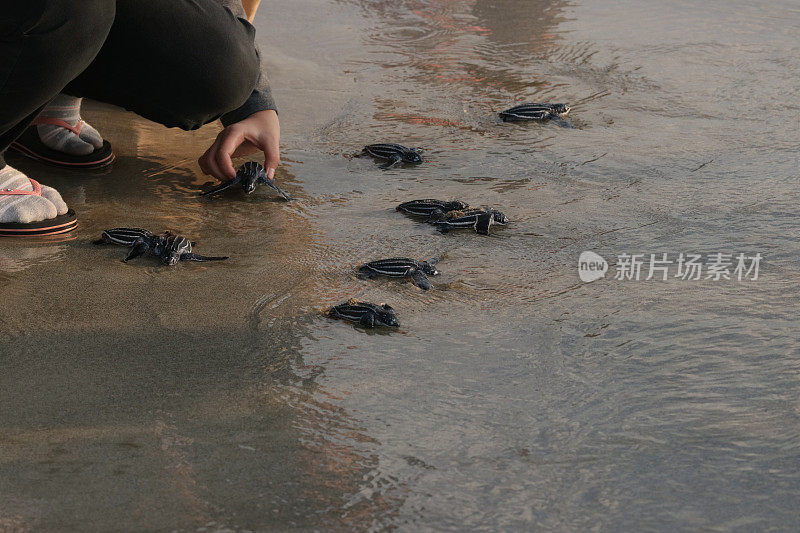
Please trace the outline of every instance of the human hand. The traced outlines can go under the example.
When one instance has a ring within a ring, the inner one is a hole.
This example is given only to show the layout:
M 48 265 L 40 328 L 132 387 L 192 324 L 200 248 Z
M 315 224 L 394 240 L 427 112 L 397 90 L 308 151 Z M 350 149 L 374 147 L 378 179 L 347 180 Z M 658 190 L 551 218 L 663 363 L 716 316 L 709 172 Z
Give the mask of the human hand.
M 228 126 L 221 131 L 212 145 L 198 160 L 199 165 L 204 173 L 224 181 L 235 177 L 236 173 L 230 158 L 251 154 L 259 150 L 263 152 L 265 157 L 264 165 L 269 179 L 273 179 L 275 171 L 280 161 L 279 145 L 280 135 L 280 127 L 277 113 L 273 110 L 264 110 L 253 114 L 241 121 Z

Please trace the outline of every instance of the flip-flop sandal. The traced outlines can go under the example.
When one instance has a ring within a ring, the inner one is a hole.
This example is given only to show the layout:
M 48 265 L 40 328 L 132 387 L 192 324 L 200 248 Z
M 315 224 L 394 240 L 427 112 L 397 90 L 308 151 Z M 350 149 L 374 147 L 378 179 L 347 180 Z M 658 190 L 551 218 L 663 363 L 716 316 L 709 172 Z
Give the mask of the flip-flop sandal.
M 77 226 L 77 218 L 75 212 L 70 209 L 64 215 L 59 215 L 54 218 L 36 222 L 26 223 L 0 223 L 0 236 L 9 236 L 26 237 L 52 235 L 64 233 L 74 230 Z M 33 186 L 33 190 L 29 191 L 10 189 L 0 189 L 0 196 L 11 195 L 34 195 L 41 196 L 41 185 L 35 180 L 28 178 Z
M 25 156 L 42 162 L 61 167 L 83 169 L 94 169 L 106 167 L 112 163 L 115 158 L 110 143 L 104 140 L 103 146 L 86 155 L 75 155 L 51 149 L 41 141 L 36 126 L 40 124 L 48 124 L 63 127 L 79 136 L 84 122 L 80 119 L 75 127 L 60 119 L 45 117 L 39 117 L 25 130 L 21 136 L 12 143 L 9 149 Z

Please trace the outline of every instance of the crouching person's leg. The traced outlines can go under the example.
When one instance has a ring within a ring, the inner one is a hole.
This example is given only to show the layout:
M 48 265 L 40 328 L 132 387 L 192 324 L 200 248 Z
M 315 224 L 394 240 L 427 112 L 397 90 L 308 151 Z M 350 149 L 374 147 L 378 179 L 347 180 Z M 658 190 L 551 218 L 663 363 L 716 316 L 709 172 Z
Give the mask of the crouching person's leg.
M 115 0 L 31 0 L 24 2 L 12 0 L 0 0 L 0 11 L 3 15 L 0 21 L 0 235 L 37 235 L 66 231 L 74 226 L 74 217 L 67 221 L 67 207 L 56 190 L 41 185 L 5 163 L 3 156 L 7 149 L 28 127 L 44 106 L 89 65 L 102 47 L 114 18 Z
M 51 164 L 67 168 L 100 168 L 110 165 L 114 159 L 110 144 L 104 140 L 98 131 L 82 119 L 80 114 L 82 99 L 62 93 L 46 104 L 31 126 L 12 144 L 12 148 L 32 158 Z
M 187 130 L 195 129 L 241 106 L 251 94 L 260 74 L 259 61 L 254 45 L 254 28 L 221 6 L 216 0 L 117 0 L 117 16 L 104 46 L 89 68 L 67 86 L 66 92 L 118 105 L 158 123 Z
M 108 166 L 113 162 L 114 156 L 110 143 L 104 140 L 98 131 L 80 117 L 80 111 L 82 99 L 62 93 L 48 102 L 33 122 L 11 145 L 10 149 L 28 157 L 49 164 L 66 168 L 81 169 L 94 169 Z

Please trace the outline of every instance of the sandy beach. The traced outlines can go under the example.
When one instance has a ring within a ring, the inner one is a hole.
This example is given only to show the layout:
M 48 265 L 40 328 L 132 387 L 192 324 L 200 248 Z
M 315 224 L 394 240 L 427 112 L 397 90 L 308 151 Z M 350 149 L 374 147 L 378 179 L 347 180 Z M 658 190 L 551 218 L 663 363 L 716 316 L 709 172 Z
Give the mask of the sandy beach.
M 80 228 L 69 236 L 36 241 L 0 240 L 0 531 L 789 531 L 797 528 L 800 362 L 797 344 L 799 108 L 796 97 L 800 55 L 800 13 L 794 3 L 624 2 L 537 0 L 278 0 L 263 4 L 254 24 L 280 112 L 283 159 L 276 178 L 297 200 L 286 204 L 264 188 L 251 195 L 197 198 L 214 181 L 201 173 L 196 161 L 220 130 L 214 123 L 192 133 L 166 128 L 99 102 L 88 102 L 83 115 L 113 144 L 118 160 L 107 172 L 67 172 L 20 159 L 13 163 L 41 182 L 56 187 L 79 216 Z M 672 266 L 668 279 L 613 279 L 620 253 L 676 257 L 682 253 L 763 255 L 758 279 L 681 279 Z M 123 264 L 124 248 L 92 246 L 103 229 L 120 225 L 179 232 L 197 241 L 197 252 L 232 257 L 224 263 L 182 263 L 170 268 L 146 258 Z M 500 208 L 513 222 L 485 237 L 472 232 L 440 232 L 394 211 L 397 203 L 416 198 L 454 199 Z M 354 269 L 365 261 L 391 256 L 430 257 L 445 254 L 430 292 L 397 280 L 359 280 Z M 324 317 L 324 310 L 351 297 L 393 305 L 402 324 L 397 332 L 370 332 Z M 570 125 L 502 123 L 496 112 L 525 101 L 568 102 Z M 423 147 L 426 164 L 380 170 L 371 158 L 355 156 L 372 141 Z M 587 284 L 578 278 L 578 256 L 590 249 L 610 262 L 606 278 Z

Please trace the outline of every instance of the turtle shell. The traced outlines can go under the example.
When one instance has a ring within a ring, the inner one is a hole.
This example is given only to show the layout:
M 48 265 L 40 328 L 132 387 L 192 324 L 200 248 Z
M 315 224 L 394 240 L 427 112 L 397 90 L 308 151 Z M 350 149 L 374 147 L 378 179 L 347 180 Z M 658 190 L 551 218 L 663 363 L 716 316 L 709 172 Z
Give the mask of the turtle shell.
M 103 231 L 100 239 L 94 242 L 97 244 L 116 244 L 124 246 L 131 246 L 139 239 L 150 239 L 154 237 L 154 234 L 147 230 L 140 228 L 132 228 L 120 227 L 108 229 Z
M 360 270 L 367 270 L 381 275 L 395 277 L 403 277 L 409 275 L 415 270 L 421 269 L 421 262 L 407 258 L 388 258 L 369 262 L 361 266 Z
M 390 143 L 378 143 L 365 146 L 364 149 L 371 156 L 383 159 L 391 160 L 399 156 L 403 161 L 411 163 L 421 163 L 423 158 L 413 149 L 398 144 Z
M 368 327 L 382 326 L 395 327 L 399 326 L 396 314 L 392 307 L 384 303 L 376 304 L 350 299 L 348 302 L 332 307 L 328 313 L 331 317 L 359 323 Z
M 518 105 L 499 113 L 499 115 L 504 121 L 527 120 L 534 120 L 543 121 L 558 115 L 564 115 L 568 113 L 570 109 L 568 105 L 561 103 L 552 104 L 550 103 L 527 103 Z
M 434 211 L 439 210 L 446 212 L 454 210 L 460 210 L 469 208 L 468 204 L 457 200 L 451 200 L 447 201 L 434 199 L 421 199 L 409 201 L 399 204 L 396 208 L 397 210 L 411 215 L 430 216 Z

